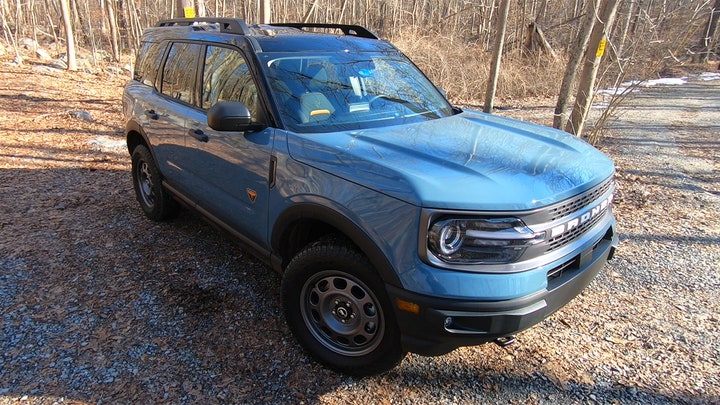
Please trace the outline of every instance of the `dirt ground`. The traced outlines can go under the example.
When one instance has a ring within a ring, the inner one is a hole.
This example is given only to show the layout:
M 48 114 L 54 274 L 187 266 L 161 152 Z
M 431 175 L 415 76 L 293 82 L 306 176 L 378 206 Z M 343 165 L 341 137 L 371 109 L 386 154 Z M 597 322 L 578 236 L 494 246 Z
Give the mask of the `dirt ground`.
M 490 345 L 462 349 L 434 359 L 411 355 L 395 370 L 380 377 L 353 379 L 328 371 L 308 359 L 295 342 L 280 314 L 279 277 L 189 211 L 167 224 L 146 221 L 135 200 L 129 172 L 130 161 L 122 140 L 121 94 L 129 73 L 118 70 L 70 73 L 30 61 L 19 67 L 0 57 L 0 301 L 2 353 L 0 359 L 0 404 L 23 403 L 353 403 L 720 403 L 720 305 L 718 301 L 720 253 L 720 82 L 694 82 L 693 95 L 687 90 L 644 89 L 608 127 L 606 142 L 600 147 L 618 163 L 618 195 L 615 206 L 623 242 L 616 259 L 579 298 L 540 325 L 519 335 L 517 344 L 503 349 Z M 538 109 L 498 112 L 527 118 Z M 688 103 L 679 109 L 674 103 L 685 98 Z

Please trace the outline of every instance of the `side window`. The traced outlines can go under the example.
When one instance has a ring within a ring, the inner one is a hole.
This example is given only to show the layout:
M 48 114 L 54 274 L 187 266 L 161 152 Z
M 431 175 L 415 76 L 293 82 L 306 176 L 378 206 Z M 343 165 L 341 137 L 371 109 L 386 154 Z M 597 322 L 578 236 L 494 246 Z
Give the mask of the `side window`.
M 202 48 L 201 44 L 179 43 L 172 43 L 163 71 L 162 85 L 161 92 L 171 97 L 190 104 L 195 103 L 196 99 L 194 88 L 195 84 L 196 69 L 198 57 Z
M 154 86 L 157 77 L 160 64 L 165 48 L 164 44 L 149 42 L 144 42 L 139 51 L 134 71 L 133 79 L 149 86 Z
M 207 46 L 205 58 L 205 66 L 203 74 L 202 102 L 201 107 L 206 109 L 221 101 L 238 101 L 243 103 L 248 107 L 254 121 L 259 121 L 261 115 L 259 109 L 259 97 L 257 88 L 247 64 L 240 52 L 227 48 L 212 46 Z

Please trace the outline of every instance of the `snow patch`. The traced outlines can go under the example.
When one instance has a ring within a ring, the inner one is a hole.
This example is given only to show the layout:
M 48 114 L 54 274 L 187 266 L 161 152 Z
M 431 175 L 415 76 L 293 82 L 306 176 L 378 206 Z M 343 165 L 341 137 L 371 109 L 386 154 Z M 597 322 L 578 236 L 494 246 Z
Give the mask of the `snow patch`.
M 632 86 L 645 87 L 650 87 L 658 85 L 682 85 L 687 83 L 687 77 L 682 77 L 678 78 L 664 78 L 642 81 L 631 81 L 622 83 L 622 86 L 628 87 Z
M 608 89 L 602 89 L 597 91 L 596 94 L 611 96 L 614 96 L 623 94 L 629 91 L 629 87 L 618 87 L 620 88 Z
M 710 72 L 704 72 L 699 75 L 700 80 L 707 81 L 716 80 L 720 80 L 720 73 Z

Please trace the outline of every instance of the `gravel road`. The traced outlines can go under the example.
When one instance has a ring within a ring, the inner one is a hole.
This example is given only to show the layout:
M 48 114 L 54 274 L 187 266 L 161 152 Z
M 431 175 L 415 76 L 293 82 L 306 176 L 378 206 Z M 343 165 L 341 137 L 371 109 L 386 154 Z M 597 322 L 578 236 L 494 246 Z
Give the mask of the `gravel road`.
M 452 404 L 489 403 L 720 403 L 720 304 L 718 299 L 720 254 L 720 81 L 693 81 L 685 86 L 640 89 L 618 112 L 602 148 L 617 161 L 619 190 L 615 208 L 623 242 L 616 258 L 582 295 L 540 325 L 519 335 L 517 344 L 503 349 L 493 345 L 463 348 L 445 356 L 430 358 L 409 355 L 397 369 L 378 377 L 358 379 L 335 374 L 311 362 L 296 344 L 280 314 L 279 278 L 193 214 L 186 212 L 170 223 L 152 223 L 143 217 L 132 192 L 128 155 L 116 147 L 122 139 L 119 105 L 122 78 L 78 73 L 70 78 L 64 72 L 3 65 L 0 74 L 0 99 L 11 101 L 0 120 L 0 403 L 307 403 Z M 70 111 L 87 110 L 91 119 Z

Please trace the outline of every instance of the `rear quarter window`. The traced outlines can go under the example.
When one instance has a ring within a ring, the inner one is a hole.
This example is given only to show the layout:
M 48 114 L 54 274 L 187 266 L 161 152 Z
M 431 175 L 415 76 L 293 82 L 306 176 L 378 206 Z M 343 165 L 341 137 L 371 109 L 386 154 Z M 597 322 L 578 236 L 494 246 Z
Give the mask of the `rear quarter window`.
M 165 43 L 149 42 L 143 42 L 139 51 L 134 70 L 133 79 L 149 86 L 155 87 L 155 83 L 165 48 Z
M 170 48 L 163 70 L 161 93 L 189 104 L 196 104 L 195 79 L 200 52 L 203 46 L 195 43 L 173 43 Z

